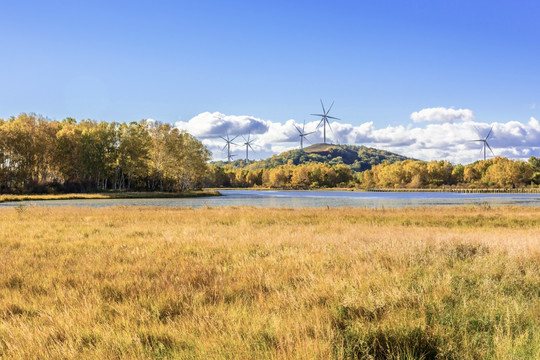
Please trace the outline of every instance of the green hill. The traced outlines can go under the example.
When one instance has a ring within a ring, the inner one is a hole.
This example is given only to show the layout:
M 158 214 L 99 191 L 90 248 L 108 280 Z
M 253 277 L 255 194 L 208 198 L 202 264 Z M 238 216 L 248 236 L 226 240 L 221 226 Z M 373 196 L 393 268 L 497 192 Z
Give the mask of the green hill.
M 324 144 L 320 143 L 309 146 L 303 149 L 292 150 L 276 155 L 264 160 L 251 161 L 246 165 L 244 160 L 236 160 L 227 165 L 229 165 L 234 168 L 243 168 L 250 169 L 271 168 L 287 164 L 291 164 L 295 165 L 306 164 L 315 162 L 320 163 L 327 163 L 332 165 L 341 164 L 345 164 L 350 166 L 352 170 L 358 172 L 370 169 L 373 166 L 387 161 L 391 163 L 408 159 L 407 157 L 386 151 L 363 146 Z M 222 166 L 228 164 L 222 161 L 214 162 L 215 165 Z

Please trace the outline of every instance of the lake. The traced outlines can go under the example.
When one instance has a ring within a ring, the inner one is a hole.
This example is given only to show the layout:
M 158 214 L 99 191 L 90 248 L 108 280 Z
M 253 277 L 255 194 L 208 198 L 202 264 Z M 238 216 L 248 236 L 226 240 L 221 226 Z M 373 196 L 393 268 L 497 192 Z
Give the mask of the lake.
M 339 191 L 286 191 L 240 190 L 221 190 L 222 196 L 217 197 L 154 199 L 106 199 L 72 200 L 24 201 L 23 204 L 37 206 L 65 206 L 86 207 L 135 206 L 154 206 L 199 208 L 207 206 L 213 207 L 234 206 L 277 207 L 299 208 L 308 207 L 353 207 L 386 208 L 430 206 L 471 205 L 501 206 L 506 205 L 533 206 L 540 206 L 540 194 L 485 194 L 430 192 L 373 192 Z M 11 207 L 18 206 L 21 202 L 1 203 L 0 207 Z

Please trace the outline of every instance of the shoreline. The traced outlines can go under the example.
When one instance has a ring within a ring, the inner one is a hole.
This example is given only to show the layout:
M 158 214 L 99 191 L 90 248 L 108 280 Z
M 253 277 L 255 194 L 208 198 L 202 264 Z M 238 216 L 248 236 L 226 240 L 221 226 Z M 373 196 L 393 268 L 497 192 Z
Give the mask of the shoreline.
M 223 196 L 218 190 L 204 190 L 202 191 L 190 191 L 178 193 L 152 192 L 130 192 L 122 193 L 118 192 L 108 193 L 87 193 L 55 194 L 41 194 L 19 195 L 5 194 L 7 195 L 0 195 L 0 203 L 10 202 L 33 201 L 64 200 L 78 200 L 113 199 L 136 199 L 169 198 L 187 198 L 200 197 Z
M 397 189 L 387 188 L 375 188 L 371 189 L 355 188 L 319 188 L 315 189 L 291 188 L 256 188 L 253 187 L 249 188 L 209 188 L 210 190 L 215 191 L 223 190 L 228 191 L 232 190 L 239 191 L 311 191 L 315 192 L 324 191 L 333 192 L 331 191 L 362 192 L 396 192 L 419 193 L 427 192 L 430 193 L 479 193 L 522 194 L 526 193 L 535 194 L 540 194 L 540 188 L 530 188 L 508 189 L 467 189 L 463 188 L 447 189 L 411 189 L 401 188 Z

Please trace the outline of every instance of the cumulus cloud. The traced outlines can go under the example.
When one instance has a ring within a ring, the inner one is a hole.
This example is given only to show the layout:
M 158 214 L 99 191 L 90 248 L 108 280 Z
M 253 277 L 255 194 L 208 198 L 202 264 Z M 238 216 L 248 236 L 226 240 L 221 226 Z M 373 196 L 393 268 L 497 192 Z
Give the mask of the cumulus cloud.
M 334 143 L 363 145 L 386 150 L 421 160 L 446 160 L 456 163 L 469 163 L 482 158 L 481 143 L 473 140 L 484 138 L 492 127 L 493 129 L 488 141 L 497 156 L 526 159 L 531 156 L 540 156 L 540 122 L 532 116 L 527 122 L 512 121 L 496 123 L 473 122 L 474 117 L 471 111 L 447 109 L 463 113 L 459 122 L 447 121 L 432 122 L 423 127 L 418 127 L 413 124 L 376 128 L 372 121 L 356 125 L 340 122 L 331 122 L 331 128 L 327 128 L 327 140 Z M 302 128 L 302 122 L 291 119 L 284 122 L 275 122 L 251 116 L 236 116 L 206 112 L 198 115 L 186 122 L 177 122 L 176 126 L 198 137 L 212 151 L 214 160 L 225 159 L 227 154 L 223 149 L 224 143 L 219 137 L 228 134 L 232 136 L 240 135 L 235 141 L 234 153 L 241 157 L 245 156 L 244 140 L 241 135 L 251 134 L 256 141 L 252 144 L 254 151 L 250 150 L 250 158 L 258 159 L 268 157 L 274 154 L 300 147 L 299 135 L 295 125 Z M 311 132 L 304 144 L 323 142 L 323 127 L 317 128 L 318 120 L 305 123 L 305 132 Z
M 433 108 L 426 108 L 416 112 L 413 112 L 410 116 L 411 120 L 415 122 L 428 122 L 447 123 L 451 123 L 455 121 L 474 121 L 474 116 L 471 110 L 467 109 L 458 109 L 439 107 Z
M 270 122 L 258 118 L 247 116 L 241 116 L 227 115 L 217 112 L 212 113 L 208 112 L 204 112 L 194 117 L 187 122 L 178 122 L 174 125 L 180 129 L 188 131 L 193 135 L 197 137 L 205 137 L 222 136 L 226 134 L 242 133 L 246 133 L 250 132 L 254 134 L 260 134 L 265 133 L 269 130 Z

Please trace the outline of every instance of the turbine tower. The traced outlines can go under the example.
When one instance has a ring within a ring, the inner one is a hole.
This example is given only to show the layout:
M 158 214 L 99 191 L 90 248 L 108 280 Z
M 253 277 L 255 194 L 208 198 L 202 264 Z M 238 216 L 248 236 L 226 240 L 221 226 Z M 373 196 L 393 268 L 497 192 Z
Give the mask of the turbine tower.
M 227 148 L 227 160 L 229 163 L 232 159 L 234 155 L 232 154 L 231 153 L 231 148 L 230 150 L 231 144 L 235 145 L 239 145 L 233 142 L 238 136 L 238 135 L 231 139 L 230 138 L 228 134 L 226 138 L 221 136 L 220 136 L 226 143 L 222 150 L 226 150 L 224 149 Z
M 310 134 L 314 133 L 314 131 L 307 133 L 305 131 L 305 120 L 304 120 L 302 129 L 301 130 L 298 126 L 294 125 L 298 132 L 299 132 L 301 149 L 303 149 L 303 141 L 305 137 L 305 140 L 311 143 L 307 138 L 306 136 Z
M 492 133 L 493 126 L 492 126 L 489 131 L 486 137 L 482 139 L 470 140 L 473 141 L 478 141 L 484 143 L 482 144 L 483 158 L 485 162 L 486 158 L 487 153 L 486 148 L 489 148 L 494 157 L 495 155 L 487 141 L 490 136 Z M 480 133 L 476 127 L 475 127 L 477 131 L 478 134 L 481 134 Z
M 254 152 L 254 150 L 251 145 L 254 141 L 254 139 L 251 139 L 250 141 L 250 133 L 248 133 L 248 135 L 247 140 L 243 135 L 242 137 L 244 138 L 245 142 L 246 143 L 242 144 L 246 146 L 246 166 L 248 162 L 248 152 L 250 147 Z
M 332 131 L 328 118 L 329 119 L 341 120 L 339 118 L 333 117 L 328 115 L 328 114 L 333 106 L 334 102 L 332 102 L 331 106 L 326 111 L 324 105 L 321 98 L 321 103 L 323 111 L 323 113 L 321 114 L 310 114 L 312 115 L 321 117 L 321 120 L 317 126 L 318 129 L 322 123 L 323 127 L 323 141 L 325 145 L 326 143 L 326 126 L 328 123 L 328 126 L 333 133 L 333 129 Z

